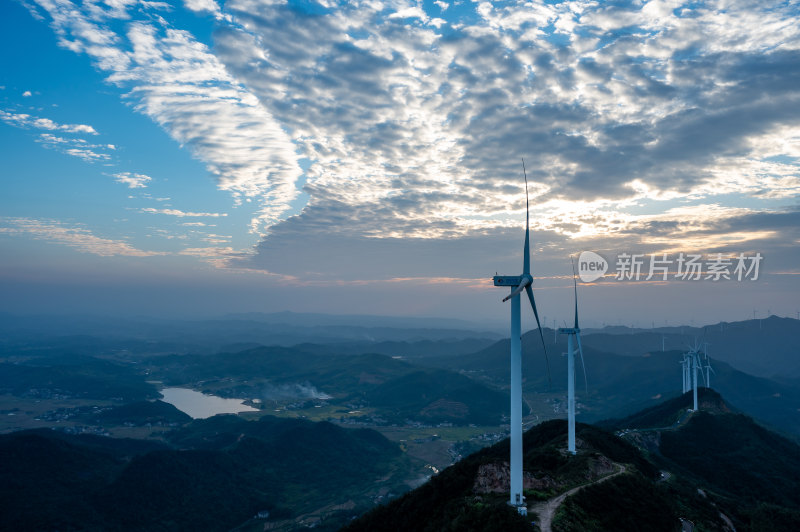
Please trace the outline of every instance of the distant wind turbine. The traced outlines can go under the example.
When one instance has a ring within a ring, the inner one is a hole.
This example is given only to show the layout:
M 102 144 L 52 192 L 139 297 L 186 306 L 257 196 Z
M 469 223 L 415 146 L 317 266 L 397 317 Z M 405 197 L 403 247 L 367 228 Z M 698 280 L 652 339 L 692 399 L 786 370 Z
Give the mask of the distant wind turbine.
M 512 292 L 501 301 L 511 300 L 511 329 L 510 348 L 511 370 L 510 441 L 510 497 L 509 504 L 515 507 L 520 514 L 527 515 L 527 508 L 524 502 L 522 476 L 522 401 L 521 378 L 521 338 L 520 293 L 525 290 L 531 305 L 537 324 L 544 351 L 546 362 L 547 358 L 546 348 L 532 289 L 533 278 L 530 272 L 529 208 L 526 173 L 523 159 L 523 169 L 525 178 L 526 200 L 526 224 L 523 254 L 523 273 L 519 276 L 493 276 L 494 286 L 510 287 Z M 548 360 L 547 364 L 548 380 L 550 374 Z
M 690 389 L 693 391 L 693 411 L 698 411 L 698 369 L 700 372 L 700 380 L 709 380 L 703 375 L 704 369 L 700 360 L 699 347 L 696 340 L 694 347 L 690 346 L 688 352 L 684 355 L 685 369 L 685 375 L 684 382 L 688 382 L 688 388 L 684 385 L 684 393 Z
M 690 358 L 688 354 L 684 354 L 683 358 L 680 363 L 682 367 L 682 393 L 685 393 L 691 389 L 690 378 L 690 368 L 691 362 Z
M 574 328 L 559 328 L 559 333 L 568 335 L 567 357 L 568 359 L 568 452 L 572 454 L 576 454 L 575 436 L 575 389 L 574 360 L 575 350 L 573 347 L 573 338 L 577 344 L 577 350 L 580 354 L 586 388 L 588 392 L 588 383 L 586 379 L 586 375 L 585 366 L 580 338 L 580 332 L 578 316 L 577 286 L 574 263 L 572 261 L 575 304 Z
M 692 362 L 693 374 L 692 378 L 693 388 L 693 411 L 698 411 L 698 402 L 697 379 L 697 375 L 699 363 L 696 350 L 692 351 Z
M 710 364 L 710 359 L 708 353 L 708 346 L 710 345 L 707 341 L 702 345 L 704 345 L 705 364 L 704 368 L 705 384 L 707 388 L 710 388 L 710 373 L 716 373 L 713 369 Z

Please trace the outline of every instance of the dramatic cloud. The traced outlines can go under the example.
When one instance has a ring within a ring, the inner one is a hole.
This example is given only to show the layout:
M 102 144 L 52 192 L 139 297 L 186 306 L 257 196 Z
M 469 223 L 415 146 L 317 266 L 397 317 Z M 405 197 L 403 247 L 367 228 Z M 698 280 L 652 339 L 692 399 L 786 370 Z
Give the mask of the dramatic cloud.
M 183 9 L 215 23 L 212 48 L 163 20 L 163 5 L 129 2 L 75 4 L 66 0 L 38 0 L 62 46 L 90 56 L 109 81 L 125 89 L 127 101 L 191 150 L 238 200 L 254 199 L 261 208 L 250 227 L 269 232 L 250 257 L 224 248 L 191 248 L 191 254 L 209 253 L 235 266 L 314 278 L 357 277 L 347 264 L 385 265 L 383 279 L 411 276 L 476 279 L 483 262 L 451 273 L 477 249 L 504 257 L 501 244 L 516 242 L 525 206 L 521 159 L 525 158 L 531 206 L 531 224 L 540 250 L 562 255 L 577 247 L 639 245 L 654 250 L 742 245 L 774 246 L 791 233 L 789 227 L 762 228 L 758 214 L 780 214 L 792 209 L 800 191 L 800 19 L 795 5 L 713 1 L 594 2 L 409 2 L 404 0 L 301 3 L 266 0 L 185 0 Z M 391 265 L 399 250 L 404 256 L 432 257 L 405 272 Z M 174 216 L 213 216 L 170 209 L 141 209 Z M 300 184 L 308 204 L 297 214 Z M 453 260 L 434 253 L 452 245 Z
M 91 56 L 98 68 L 109 74 L 108 81 L 129 90 L 127 96 L 136 108 L 160 125 L 177 141 L 188 146 L 218 179 L 220 188 L 231 192 L 237 197 L 257 197 L 261 207 L 252 229 L 277 221 L 298 193 L 295 184 L 301 174 L 294 147 L 280 125 L 249 91 L 229 75 L 217 58 L 188 32 L 170 27 L 158 13 L 158 9 L 168 9 L 169 5 L 161 3 L 116 2 L 103 6 L 90 2 L 78 4 L 65 0 L 37 0 L 37 4 L 46 12 L 62 47 Z M 216 10 L 215 3 L 194 1 L 187 4 L 194 10 Z M 135 15 L 142 20 L 131 20 Z
M 39 240 L 65 245 L 85 253 L 89 253 L 100 256 L 117 256 L 146 257 L 160 255 L 164 253 L 140 250 L 133 247 L 126 242 L 98 237 L 88 230 L 82 227 L 71 226 L 54 220 L 40 220 L 28 218 L 15 218 L 5 217 L 0 219 L 0 234 L 13 235 L 23 234 Z
M 519 157 L 526 157 L 537 226 L 573 223 L 575 236 L 588 234 L 580 221 L 589 212 L 612 220 L 641 200 L 701 199 L 728 193 L 786 199 L 796 194 L 798 182 L 797 133 L 800 120 L 800 26 L 791 6 L 760 8 L 747 4 L 604 5 L 592 2 L 476 4 L 438 29 L 427 23 L 432 17 L 415 4 L 357 2 L 311 13 L 283 3 L 234 0 L 225 5 L 240 26 L 221 24 L 215 36 L 219 57 L 285 127 L 310 163 L 306 187 L 311 202 L 299 219 L 282 223 L 274 231 L 328 230 L 372 237 L 455 237 L 518 223 L 521 197 Z M 767 141 L 788 133 L 794 139 L 777 152 Z

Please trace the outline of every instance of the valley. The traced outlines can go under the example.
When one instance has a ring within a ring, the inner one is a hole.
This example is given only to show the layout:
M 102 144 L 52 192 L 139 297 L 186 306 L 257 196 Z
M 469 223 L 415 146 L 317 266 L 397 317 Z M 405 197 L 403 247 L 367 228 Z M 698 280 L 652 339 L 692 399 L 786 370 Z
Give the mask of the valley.
M 103 493 L 133 491 L 139 504 L 150 505 L 154 516 L 165 511 L 156 499 L 173 497 L 159 492 L 150 475 L 162 471 L 174 491 L 213 481 L 212 492 L 227 491 L 221 501 L 230 508 L 199 517 L 207 504 L 204 493 L 185 492 L 183 508 L 173 516 L 176 528 L 190 525 L 259 530 L 267 523 L 278 531 L 312 526 L 334 531 L 370 508 L 396 499 L 413 488 L 425 489 L 449 470 L 508 443 L 508 340 L 452 338 L 437 330 L 424 339 L 416 329 L 413 340 L 398 340 L 400 332 L 388 334 L 393 340 L 248 346 L 240 350 L 194 353 L 190 342 L 167 353 L 160 351 L 165 340 L 157 336 L 138 343 L 158 346 L 155 351 L 110 348 L 107 337 L 84 335 L 78 344 L 70 337 L 32 338 L 17 333 L 11 346 L 7 336 L 0 361 L 0 433 L 11 450 L 35 442 L 32 449 L 59 445 L 67 467 L 77 459 L 85 471 L 105 471 L 98 479 L 72 487 L 86 494 L 90 505 L 103 505 Z M 646 331 L 621 334 L 586 334 L 586 384 L 579 378 L 577 418 L 613 432 L 643 451 L 655 466 L 639 462 L 635 470 L 659 468 L 668 472 L 670 482 L 697 482 L 702 463 L 674 461 L 683 440 L 670 440 L 669 430 L 690 434 L 696 417 L 681 410 L 678 362 L 681 350 L 648 350 L 654 335 Z M 714 360 L 713 388 L 725 396 L 726 414 L 752 416 L 762 425 L 796 442 L 800 436 L 800 390 L 790 382 L 749 375 L 727 363 L 722 352 Z M 552 446 L 557 439 L 552 431 L 566 415 L 564 338 L 548 346 L 551 373 L 549 380 L 541 347 L 532 331 L 523 336 L 523 423 L 526 447 L 539 448 L 546 440 L 528 441 L 546 426 Z M 559 529 L 586 492 L 622 489 L 616 476 L 630 476 L 632 462 L 590 453 L 566 469 L 546 473 L 544 483 L 526 490 L 532 515 L 547 509 L 541 525 Z M 196 419 L 160 397 L 163 390 L 192 390 L 240 405 L 241 412 Z M 567 465 L 549 454 L 554 448 L 525 456 L 526 470 L 542 462 Z M 128 515 L 99 512 L 93 526 L 104 529 Z M 500 503 L 490 491 L 481 503 L 494 513 Z M 796 502 L 774 498 L 767 503 L 791 509 Z M 587 481 L 579 471 L 587 466 L 599 471 Z M 133 452 L 119 452 L 115 442 L 123 446 L 144 445 Z M 732 491 L 723 496 L 736 499 L 746 494 Z M 293 433 L 291 446 L 279 435 Z M 344 489 L 344 477 L 358 472 Z M 145 529 L 153 525 L 144 520 L 136 523 Z M 606 477 L 610 487 L 598 485 Z

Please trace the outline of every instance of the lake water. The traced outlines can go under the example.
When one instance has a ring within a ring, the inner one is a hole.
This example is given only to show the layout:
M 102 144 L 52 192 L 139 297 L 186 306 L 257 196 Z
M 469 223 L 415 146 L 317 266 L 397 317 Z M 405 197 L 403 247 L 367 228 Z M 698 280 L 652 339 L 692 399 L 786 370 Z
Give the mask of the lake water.
M 178 388 L 165 388 L 160 391 L 163 396 L 163 401 L 169 403 L 190 416 L 195 419 L 203 419 L 219 414 L 253 411 L 259 410 L 243 404 L 243 399 L 229 399 L 201 393 L 190 389 Z

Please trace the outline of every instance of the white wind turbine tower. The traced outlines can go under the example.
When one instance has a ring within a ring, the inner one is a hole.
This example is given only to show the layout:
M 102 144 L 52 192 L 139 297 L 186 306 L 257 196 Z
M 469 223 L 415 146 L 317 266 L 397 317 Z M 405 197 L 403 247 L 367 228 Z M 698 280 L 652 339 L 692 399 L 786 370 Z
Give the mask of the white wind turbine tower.
M 707 388 L 710 388 L 710 373 L 716 373 L 713 369 L 710 364 L 710 359 L 708 355 L 708 347 L 709 343 L 705 342 L 704 345 L 705 364 L 704 368 L 705 384 Z
M 701 374 L 700 376 L 703 380 L 703 369 L 699 355 L 699 347 L 695 340 L 695 346 L 689 348 L 689 352 L 685 355 L 688 359 L 691 372 L 689 377 L 690 381 L 690 386 L 693 391 L 693 411 L 698 411 L 698 369 Z
M 699 363 L 696 350 L 692 350 L 690 353 L 693 373 L 692 376 L 693 402 L 693 411 L 698 411 L 697 381 L 697 374 Z
M 685 393 L 691 389 L 690 376 L 690 359 L 688 355 L 684 354 L 682 359 L 680 363 L 682 367 L 682 393 Z
M 522 482 L 522 401 L 521 378 L 521 337 L 520 294 L 525 289 L 536 320 L 546 360 L 547 356 L 545 344 L 532 289 L 533 278 L 530 273 L 529 216 L 527 181 L 523 159 L 523 169 L 525 177 L 526 197 L 526 224 L 523 254 L 523 273 L 518 276 L 493 276 L 494 286 L 511 287 L 511 293 L 503 299 L 503 302 L 511 300 L 511 329 L 510 348 L 511 370 L 510 441 L 510 495 L 509 504 L 516 507 L 520 514 L 527 515 L 527 508 L 524 501 Z M 549 361 L 548 363 L 548 379 L 549 377 Z
M 574 357 L 576 350 L 574 349 L 573 338 L 577 346 L 577 351 L 580 355 L 582 364 L 585 383 L 588 392 L 588 383 L 586 383 L 586 375 L 581 343 L 580 338 L 580 332 L 578 316 L 577 287 L 574 265 L 572 261 L 575 304 L 574 328 L 559 328 L 558 333 L 568 335 L 568 344 L 567 348 L 568 368 L 567 376 L 568 380 L 568 452 L 576 455 L 575 434 L 575 382 Z

